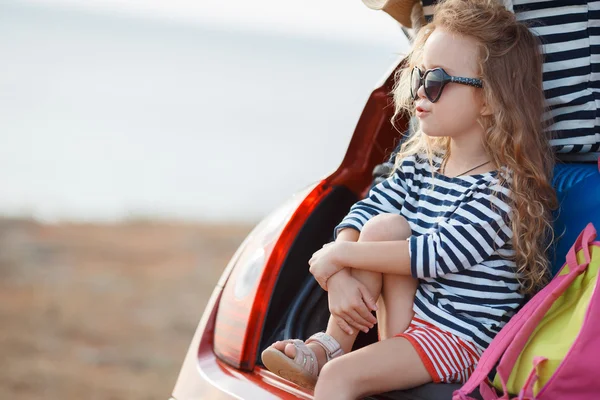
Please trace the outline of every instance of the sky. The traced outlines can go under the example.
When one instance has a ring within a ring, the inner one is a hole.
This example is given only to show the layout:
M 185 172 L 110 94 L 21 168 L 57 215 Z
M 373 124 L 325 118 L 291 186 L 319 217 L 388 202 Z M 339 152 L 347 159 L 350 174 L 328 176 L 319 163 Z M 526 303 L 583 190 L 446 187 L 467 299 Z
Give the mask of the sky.
M 368 96 L 407 50 L 406 39 L 391 16 L 367 8 L 361 1 L 307 0 L 297 3 L 266 0 L 248 1 L 128 0 L 0 0 L 0 52 L 7 61 L 0 66 L 0 215 L 30 216 L 45 221 L 110 221 L 131 218 L 169 218 L 220 221 L 257 221 L 299 190 L 336 170 L 344 155 Z
M 403 34 L 396 22 L 384 12 L 369 9 L 359 0 L 304 0 L 298 1 L 264 0 L 85 0 L 21 0 L 20 3 L 29 3 L 60 7 L 80 8 L 98 12 L 118 13 L 131 16 L 172 20 L 176 22 L 201 23 L 207 25 L 272 32 L 302 36 L 330 37 L 345 40 L 370 42 L 381 41 L 396 43 L 403 38 Z

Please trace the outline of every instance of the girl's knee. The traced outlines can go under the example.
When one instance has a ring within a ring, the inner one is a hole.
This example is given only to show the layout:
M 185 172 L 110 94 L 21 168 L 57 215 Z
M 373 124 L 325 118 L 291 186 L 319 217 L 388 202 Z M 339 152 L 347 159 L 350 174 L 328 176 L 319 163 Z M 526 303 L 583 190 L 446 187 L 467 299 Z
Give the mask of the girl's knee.
M 324 394 L 332 391 L 339 395 L 342 393 L 340 391 L 342 387 L 344 394 L 343 398 L 352 397 L 356 389 L 353 385 L 359 380 L 357 379 L 360 375 L 360 371 L 353 371 L 347 363 L 340 357 L 326 363 L 320 371 L 319 376 L 315 390 L 315 394 L 319 393 Z
M 404 240 L 411 236 L 412 232 L 409 224 L 403 216 L 396 214 L 380 214 L 370 219 L 363 227 L 358 241 L 379 241 Z
M 335 384 L 341 377 L 337 367 L 337 363 L 334 363 L 335 359 L 328 362 L 324 365 L 319 373 L 319 384 Z

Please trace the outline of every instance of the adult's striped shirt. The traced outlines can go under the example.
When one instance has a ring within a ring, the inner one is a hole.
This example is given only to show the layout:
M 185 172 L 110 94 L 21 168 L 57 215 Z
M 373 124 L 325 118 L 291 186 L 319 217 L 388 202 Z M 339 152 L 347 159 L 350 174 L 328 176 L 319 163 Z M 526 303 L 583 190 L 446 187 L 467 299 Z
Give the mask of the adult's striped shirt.
M 549 111 L 545 117 L 552 120 L 549 131 L 551 145 L 558 153 L 583 153 L 600 151 L 600 1 L 572 0 L 503 0 L 504 6 L 515 13 L 517 19 L 527 24 L 532 32 L 540 38 L 544 55 L 543 74 L 543 88 Z M 423 8 L 426 20 L 431 21 L 437 0 L 422 0 Z
M 424 156 L 414 155 L 406 158 L 389 178 L 374 186 L 367 197 L 353 205 L 348 214 L 335 229 L 336 233 L 345 228 L 352 228 L 360 231 L 369 220 L 379 214 L 392 213 L 402 215 L 410 225 L 413 234 L 408 238 L 412 276 L 419 281 L 413 309 L 418 317 L 477 345 L 484 349 L 523 302 L 523 295 L 519 293 L 519 284 L 516 275 L 510 223 L 512 212 L 508 203 L 510 191 L 499 179 L 500 172 L 494 171 L 483 174 L 449 177 L 438 172 L 442 158 L 434 157 L 432 166 Z

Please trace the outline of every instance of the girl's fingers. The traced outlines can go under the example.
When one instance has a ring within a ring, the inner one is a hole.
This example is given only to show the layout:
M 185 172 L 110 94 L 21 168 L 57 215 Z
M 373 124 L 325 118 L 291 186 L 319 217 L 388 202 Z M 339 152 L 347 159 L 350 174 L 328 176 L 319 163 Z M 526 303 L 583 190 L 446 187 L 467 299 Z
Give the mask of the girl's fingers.
M 368 328 L 371 324 L 369 321 L 364 318 L 361 314 L 356 311 L 356 309 L 352 309 L 347 312 L 347 313 L 351 318 L 363 327 L 367 327 Z M 363 329 L 361 328 L 361 330 L 365 330 Z
M 366 333 L 372 326 L 372 324 L 368 321 L 363 318 L 359 313 L 354 310 L 352 310 L 349 314 L 358 325 L 354 327 L 356 327 L 362 331 Z
M 361 318 L 361 322 L 370 327 L 375 324 L 377 320 L 372 314 L 369 308 L 363 303 L 360 307 L 354 310 L 357 314 L 359 314 Z
M 361 291 L 362 298 L 364 302 L 370 310 L 375 311 L 377 311 L 378 308 L 375 300 L 364 285 L 360 285 L 359 288 L 360 293 Z
M 353 333 L 353 331 L 349 324 L 348 324 L 344 318 L 340 317 L 336 317 L 336 321 L 341 330 L 348 334 L 348 335 L 352 335 Z
M 360 318 L 360 316 L 354 312 L 351 311 L 349 314 L 348 312 L 344 314 L 344 318 L 349 325 L 361 331 L 368 331 L 368 327 L 358 322 L 356 317 Z
M 353 334 L 353 328 L 356 329 L 361 329 L 356 326 L 358 325 L 351 316 L 346 313 L 342 313 L 342 317 L 348 325 L 350 328 L 350 330 L 346 332 L 349 334 Z

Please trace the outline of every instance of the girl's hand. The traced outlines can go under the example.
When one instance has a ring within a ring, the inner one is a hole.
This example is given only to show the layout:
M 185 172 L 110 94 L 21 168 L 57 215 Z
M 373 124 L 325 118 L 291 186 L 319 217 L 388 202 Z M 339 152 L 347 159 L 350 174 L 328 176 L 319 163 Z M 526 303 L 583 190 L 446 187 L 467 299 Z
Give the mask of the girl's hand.
M 366 332 L 378 321 L 370 312 L 378 309 L 376 303 L 368 291 L 365 285 L 352 276 L 347 270 L 342 270 L 329 279 L 329 289 L 328 293 L 329 307 L 331 313 L 339 327 L 345 332 L 352 336 L 354 328 Z
M 327 282 L 329 278 L 344 268 L 344 266 L 339 263 L 339 255 L 341 250 L 341 246 L 346 242 L 334 242 L 323 245 L 323 248 L 314 253 L 312 257 L 309 261 L 310 266 L 309 271 L 315 278 L 321 287 L 325 290 L 327 290 Z

